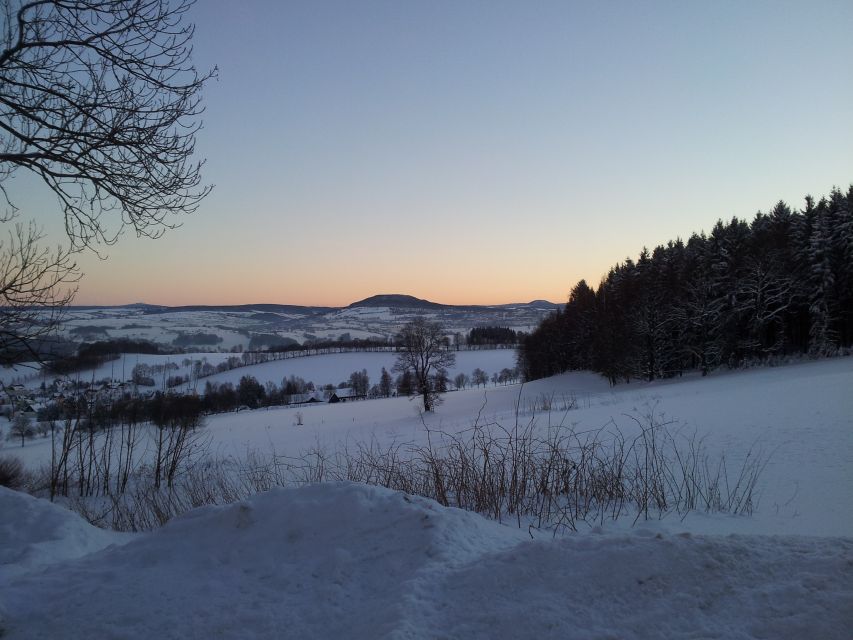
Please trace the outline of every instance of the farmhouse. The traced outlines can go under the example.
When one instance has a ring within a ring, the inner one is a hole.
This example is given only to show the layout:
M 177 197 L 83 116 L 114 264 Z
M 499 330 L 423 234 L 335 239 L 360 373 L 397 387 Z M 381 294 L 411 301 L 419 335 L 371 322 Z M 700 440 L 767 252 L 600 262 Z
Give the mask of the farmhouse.
M 287 404 L 292 405 L 312 404 L 325 402 L 322 392 L 315 391 L 306 393 L 290 395 Z
M 346 402 L 352 400 L 366 399 L 366 395 L 356 393 L 355 389 L 351 388 L 340 388 L 333 391 L 328 399 L 328 403 L 333 404 L 333 403 Z

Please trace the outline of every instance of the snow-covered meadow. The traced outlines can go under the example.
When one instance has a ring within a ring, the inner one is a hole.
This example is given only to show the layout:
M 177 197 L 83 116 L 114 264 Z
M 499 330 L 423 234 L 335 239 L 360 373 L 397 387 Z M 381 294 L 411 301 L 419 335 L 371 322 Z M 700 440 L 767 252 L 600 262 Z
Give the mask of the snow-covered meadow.
M 347 381 L 351 373 L 366 369 L 371 383 L 375 384 L 379 381 L 382 368 L 392 373 L 396 360 L 396 354 L 391 352 L 357 352 L 351 353 L 327 354 L 293 358 L 254 365 L 248 368 L 238 368 L 204 378 L 203 382 L 219 383 L 228 382 L 236 384 L 243 375 L 252 375 L 262 384 L 269 382 L 281 385 L 283 378 L 294 375 L 315 383 L 318 387 L 328 383 L 335 384 Z M 516 353 L 514 349 L 491 349 L 487 350 L 465 351 L 456 352 L 456 363 L 448 369 L 448 375 L 451 380 L 457 373 L 464 373 L 470 376 L 474 368 L 480 368 L 490 374 L 496 373 L 505 368 L 513 369 L 516 365 Z
M 514 426 L 517 407 L 521 423 L 535 420 L 539 428 L 562 423 L 584 430 L 616 427 L 629 434 L 635 427 L 632 417 L 644 417 L 649 411 L 703 437 L 712 451 L 725 453 L 732 469 L 751 451 L 768 455 L 768 463 L 762 475 L 758 512 L 753 518 L 733 518 L 722 524 L 712 517 L 706 525 L 722 533 L 729 530 L 822 535 L 853 535 L 853 474 L 853 358 L 845 358 L 774 368 L 758 369 L 651 383 L 633 383 L 612 388 L 599 376 L 587 373 L 570 373 L 523 385 L 492 386 L 444 394 L 444 401 L 434 413 L 421 415 L 417 399 L 397 398 L 295 408 L 275 408 L 208 417 L 207 428 L 220 454 L 239 456 L 252 449 L 293 455 L 318 446 L 327 449 L 372 440 L 383 442 L 424 442 L 427 428 L 457 434 L 476 422 Z M 561 407 L 575 399 L 578 408 L 562 412 Z M 551 411 L 542 411 L 542 398 L 550 400 Z M 301 413 L 303 425 L 297 426 L 296 413 Z
M 242 376 L 253 376 L 262 384 L 271 383 L 281 385 L 283 379 L 293 375 L 319 386 L 327 384 L 337 384 L 348 379 L 352 372 L 366 369 L 372 384 L 378 383 L 383 366 L 391 373 L 397 357 L 393 352 L 349 352 L 294 357 L 263 363 L 243 366 L 202 378 L 194 385 L 201 393 L 205 382 L 237 384 Z M 199 361 L 215 365 L 241 354 L 195 352 L 195 353 L 160 355 L 150 354 L 123 354 L 116 359 L 105 362 L 95 369 L 83 370 L 69 377 L 84 382 L 106 380 L 117 381 L 130 381 L 134 367 L 138 364 L 153 366 L 172 365 L 167 374 L 191 377 L 194 362 Z M 503 368 L 513 368 L 516 364 L 516 353 L 514 349 L 484 349 L 456 352 L 456 364 L 448 370 L 450 380 L 458 373 L 470 374 L 477 367 L 490 374 L 499 372 Z M 0 368 L 0 381 L 6 383 L 19 382 L 30 388 L 36 388 L 43 382 L 50 384 L 52 376 L 42 374 L 36 366 L 20 365 L 16 367 Z
M 252 337 L 273 336 L 302 344 L 312 340 L 335 341 L 339 339 L 388 339 L 395 335 L 403 325 L 416 317 L 426 317 L 440 322 L 451 336 L 456 333 L 464 335 L 474 327 L 499 326 L 530 332 L 556 305 L 543 301 L 505 305 L 473 307 L 436 305 L 405 296 L 390 295 L 384 305 L 368 299 L 343 308 L 257 305 L 210 307 L 156 307 L 145 305 L 117 307 L 69 307 L 59 335 L 73 342 L 115 339 L 143 340 L 166 346 L 177 345 L 215 352 L 252 348 Z
M 849 638 L 853 617 L 853 358 L 837 359 L 610 388 L 597 375 L 572 373 L 528 384 L 447 393 L 436 413 L 420 416 L 416 401 L 402 398 L 224 414 L 208 418 L 205 428 L 218 455 L 238 457 L 253 449 L 293 455 L 318 445 L 329 449 L 357 442 L 424 442 L 427 429 L 457 434 L 478 421 L 506 425 L 536 421 L 537 430 L 560 423 L 582 429 L 632 429 L 633 418 L 653 412 L 662 419 L 703 436 L 709 451 L 724 452 L 732 470 L 750 453 L 767 459 L 757 490 L 758 501 L 753 516 L 693 513 L 684 518 L 672 513 L 648 520 L 590 523 L 571 536 L 495 522 L 423 499 L 383 489 L 343 483 L 273 490 L 236 504 L 195 510 L 148 534 L 113 534 L 94 529 L 60 506 L 4 490 L 0 494 L 0 626 L 9 637 L 158 637 L 547 638 L 590 637 Z M 49 458 L 49 446 L 38 441 L 10 450 L 32 467 Z

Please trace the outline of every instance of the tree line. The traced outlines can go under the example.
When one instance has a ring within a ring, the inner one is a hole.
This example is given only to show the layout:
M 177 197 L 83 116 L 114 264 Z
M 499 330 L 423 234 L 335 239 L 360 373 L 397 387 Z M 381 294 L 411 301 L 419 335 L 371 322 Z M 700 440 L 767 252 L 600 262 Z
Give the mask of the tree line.
M 58 401 L 50 402 L 37 410 L 36 425 L 31 420 L 21 421 L 20 427 L 11 425 L 9 435 L 21 441 L 22 447 L 25 440 L 36 436 L 39 425 L 45 425 L 42 435 L 46 435 L 49 422 L 61 423 L 71 420 L 81 421 L 87 429 L 98 431 L 107 430 L 122 424 L 136 425 L 148 422 L 158 426 L 197 421 L 204 415 L 229 412 L 244 408 L 254 409 L 304 403 L 309 395 L 321 390 L 326 396 L 341 389 L 351 389 L 355 398 L 386 398 L 394 396 L 412 396 L 423 392 L 412 369 L 404 369 L 395 377 L 383 366 L 378 382 L 372 385 L 367 370 L 353 371 L 347 379 L 337 384 L 327 384 L 317 388 L 313 382 L 294 375 L 284 378 L 280 386 L 272 382 L 262 383 L 250 375 L 242 376 L 236 384 L 229 382 L 206 382 L 202 394 L 184 394 L 167 391 L 158 391 L 148 396 L 127 392 L 119 394 L 87 397 L 82 391 L 87 386 L 82 382 L 79 390 Z M 454 377 L 452 388 L 446 371 L 435 371 L 429 374 L 426 384 L 436 393 L 445 393 L 451 388 L 459 390 L 470 387 L 516 383 L 519 376 L 519 370 L 506 368 L 491 375 L 479 367 L 470 375 L 461 372 Z
M 488 326 L 484 327 L 476 327 L 470 330 L 466 340 L 468 345 L 485 345 L 492 346 L 517 344 L 521 338 L 525 335 L 523 332 L 517 332 L 509 328 L 496 326 Z
M 736 367 L 795 354 L 826 356 L 842 352 L 853 345 L 853 186 L 845 193 L 836 188 L 817 202 L 809 195 L 802 210 L 795 211 L 781 201 L 768 213 L 757 213 L 751 223 L 735 218 L 728 222 L 718 221 L 710 233 L 693 234 L 686 243 L 679 239 L 640 253 L 636 262 L 629 258 L 611 268 L 594 291 L 583 279 L 572 289 L 567 305 L 544 320 L 536 330 L 521 340 L 518 361 L 525 379 L 535 379 L 571 370 L 594 370 L 606 376 L 612 384 L 633 379 L 651 380 L 679 375 L 688 370 L 700 370 L 704 375 L 718 366 Z
M 144 340 L 135 340 L 127 338 L 118 338 L 105 341 L 81 344 L 74 353 L 51 360 L 45 360 L 43 367 L 48 374 L 65 375 L 84 370 L 96 368 L 106 362 L 119 359 L 122 353 L 147 354 L 171 354 L 176 352 Z

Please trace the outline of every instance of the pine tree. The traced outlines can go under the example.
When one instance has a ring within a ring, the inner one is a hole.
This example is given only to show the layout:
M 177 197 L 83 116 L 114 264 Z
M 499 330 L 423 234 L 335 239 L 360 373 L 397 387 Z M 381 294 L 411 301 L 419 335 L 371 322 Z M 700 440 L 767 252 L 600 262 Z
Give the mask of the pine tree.
M 816 208 L 809 249 L 810 275 L 810 286 L 811 292 L 809 310 L 811 317 L 810 342 L 810 352 L 816 355 L 827 355 L 834 351 L 836 338 L 833 326 L 835 319 L 834 299 L 833 295 L 835 287 L 835 274 L 832 267 L 831 252 L 831 236 L 833 231 L 829 208 L 825 199 L 821 199 Z

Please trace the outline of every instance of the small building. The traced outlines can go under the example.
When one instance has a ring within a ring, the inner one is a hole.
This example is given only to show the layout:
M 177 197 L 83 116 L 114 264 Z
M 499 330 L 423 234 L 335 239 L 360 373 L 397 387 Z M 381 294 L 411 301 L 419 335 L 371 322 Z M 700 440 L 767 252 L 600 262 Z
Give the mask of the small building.
M 367 397 L 362 394 L 357 394 L 353 388 L 338 388 L 333 391 L 328 399 L 328 403 L 332 404 L 333 403 L 345 402 L 353 400 L 365 399 Z
M 290 396 L 287 405 L 301 405 L 325 402 L 322 396 L 322 392 L 315 392 L 299 394 L 294 394 Z

